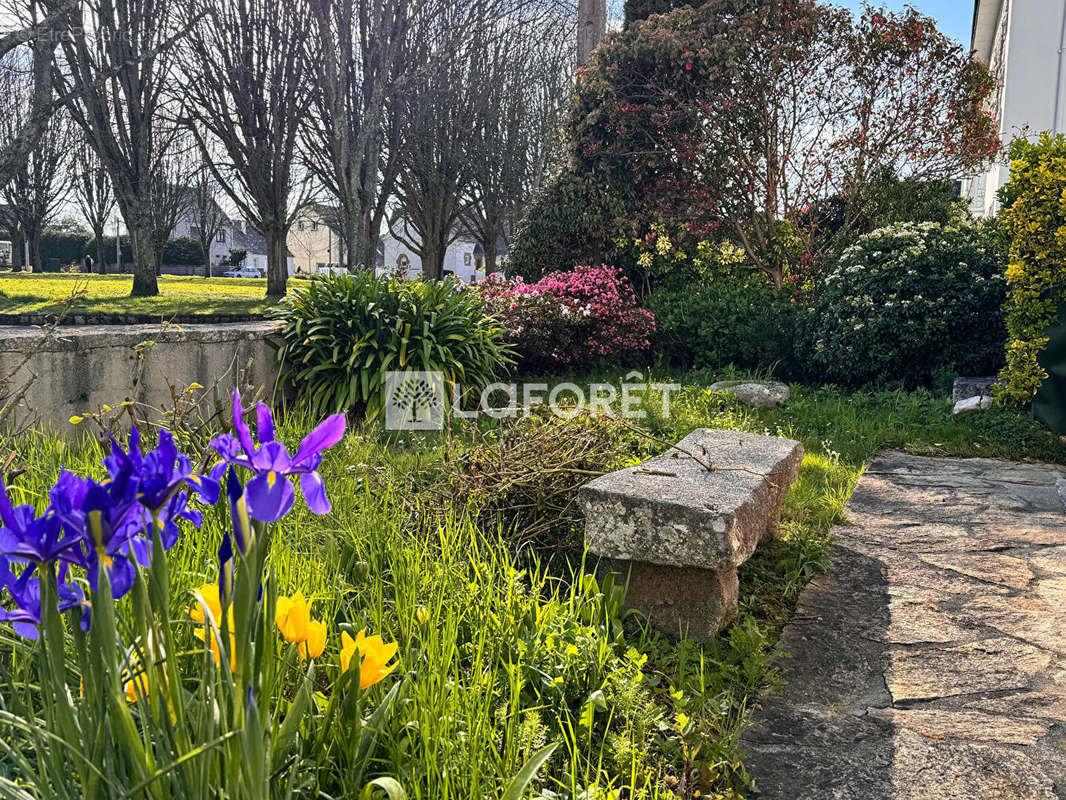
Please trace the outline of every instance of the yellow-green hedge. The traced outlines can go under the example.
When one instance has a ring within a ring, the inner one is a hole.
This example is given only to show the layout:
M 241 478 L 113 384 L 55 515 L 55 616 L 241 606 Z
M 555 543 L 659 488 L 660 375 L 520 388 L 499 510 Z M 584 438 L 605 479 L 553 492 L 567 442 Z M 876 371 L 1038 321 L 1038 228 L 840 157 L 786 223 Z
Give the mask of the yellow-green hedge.
M 1011 144 L 1009 152 L 1011 166 L 1010 181 L 1001 191 L 1002 216 L 1011 237 L 1010 263 L 1007 269 L 1008 296 L 1005 309 L 1008 329 L 1007 365 L 1000 375 L 998 398 L 1001 403 L 1020 405 L 1030 403 L 1048 375 L 1037 360 L 1048 343 L 1048 329 L 1056 322 L 1059 303 L 1066 299 L 1066 136 L 1043 133 L 1035 143 L 1019 138 Z

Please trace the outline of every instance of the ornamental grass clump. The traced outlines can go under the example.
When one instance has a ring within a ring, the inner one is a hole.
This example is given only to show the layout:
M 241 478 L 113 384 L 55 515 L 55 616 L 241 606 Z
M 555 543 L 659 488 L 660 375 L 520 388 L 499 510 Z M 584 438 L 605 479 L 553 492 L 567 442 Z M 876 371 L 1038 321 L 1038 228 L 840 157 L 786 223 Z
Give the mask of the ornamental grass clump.
M 294 386 L 300 400 L 315 415 L 356 410 L 374 419 L 383 409 L 387 374 L 391 371 L 440 372 L 449 383 L 478 392 L 491 382 L 496 373 L 511 363 L 499 323 L 488 312 L 476 293 L 448 281 L 402 280 L 363 273 L 317 277 L 307 287 L 294 290 L 273 316 L 281 319 L 279 361 L 287 367 L 283 379 Z
M 197 470 L 164 429 L 155 449 L 143 453 L 138 431 L 132 430 L 128 450 L 114 442 L 102 465 L 108 476 L 102 481 L 63 470 L 51 490 L 45 511 L 11 503 L 6 489 L 0 492 L 0 615 L 22 639 L 4 638 L 12 653 L 0 722 L 6 796 L 50 798 L 279 798 L 317 795 L 320 785 L 338 780 L 366 798 L 382 793 L 395 800 L 405 796 L 398 782 L 385 776 L 363 781 L 379 729 L 401 684 L 397 681 L 365 722 L 366 692 L 396 670 L 396 646 L 364 632 L 331 631 L 301 592 L 280 597 L 270 554 L 275 527 L 294 507 L 295 490 L 289 478 L 298 477 L 309 510 L 324 515 L 331 507 L 319 469 L 323 452 L 343 438 L 346 419 L 336 414 L 315 428 L 292 455 L 275 437 L 273 416 L 263 403 L 256 408 L 258 445 L 245 421 L 239 394 L 233 393 L 233 430 L 210 442 L 220 458 L 210 469 Z M 231 525 L 217 553 L 217 578 L 184 596 L 173 591 L 166 552 L 203 522 L 202 505 L 221 502 L 229 509 Z

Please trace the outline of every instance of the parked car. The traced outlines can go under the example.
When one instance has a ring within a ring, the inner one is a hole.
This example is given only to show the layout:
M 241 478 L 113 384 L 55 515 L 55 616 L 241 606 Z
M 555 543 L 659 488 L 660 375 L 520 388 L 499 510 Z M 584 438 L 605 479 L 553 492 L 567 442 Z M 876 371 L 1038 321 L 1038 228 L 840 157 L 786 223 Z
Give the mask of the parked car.
M 223 273 L 224 277 L 237 278 L 260 278 L 264 277 L 262 270 L 255 267 L 246 266 L 235 269 Z

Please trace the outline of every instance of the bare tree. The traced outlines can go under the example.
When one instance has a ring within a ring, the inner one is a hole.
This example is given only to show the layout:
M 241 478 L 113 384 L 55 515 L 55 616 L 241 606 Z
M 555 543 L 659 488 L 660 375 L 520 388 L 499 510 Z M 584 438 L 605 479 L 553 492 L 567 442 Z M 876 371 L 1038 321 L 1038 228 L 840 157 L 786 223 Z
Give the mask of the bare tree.
M 115 209 L 115 199 L 109 175 L 90 144 L 84 139 L 76 146 L 74 160 L 73 193 L 82 215 L 93 232 L 96 246 L 97 267 L 102 273 L 106 271 L 107 257 L 104 241 L 107 223 Z
M 476 54 L 488 45 L 490 27 L 501 19 L 501 4 L 495 0 L 454 1 L 446 3 L 413 31 L 412 50 L 425 60 L 396 95 L 392 112 L 405 122 L 404 134 L 395 152 L 399 167 L 396 189 L 397 206 L 389 221 L 390 232 L 420 257 L 425 278 L 441 279 L 447 247 L 459 234 L 458 223 L 470 177 L 470 148 L 479 86 L 474 65 Z
M 152 192 L 153 202 L 147 216 L 154 254 L 156 255 L 155 270 L 157 276 L 161 274 L 164 251 L 174 232 L 180 219 L 191 212 L 190 185 L 196 170 L 195 143 L 184 128 L 175 127 L 164 121 L 159 121 L 162 130 L 156 135 L 165 142 L 164 149 L 166 155 L 152 175 Z
M 229 220 L 219 204 L 222 190 L 210 169 L 205 165 L 198 170 L 189 190 L 189 211 L 204 257 L 204 277 L 212 278 L 211 245 L 224 230 Z
M 437 5 L 437 0 L 310 0 L 316 29 L 308 42 L 312 48 L 313 105 L 307 119 L 304 142 L 309 163 L 315 175 L 339 201 L 344 252 L 350 269 L 359 266 L 373 268 L 380 228 L 373 228 L 372 217 L 382 193 L 382 160 L 384 156 L 386 103 L 405 73 L 415 66 L 409 48 L 409 33 L 421 17 Z
M 510 234 L 528 206 L 530 199 L 548 174 L 551 157 L 558 144 L 559 115 L 571 89 L 573 72 L 572 19 L 564 16 L 540 14 L 508 26 L 489 42 L 475 63 L 475 82 L 484 88 L 479 92 L 470 151 L 470 176 L 469 197 L 462 214 L 463 225 L 478 239 L 484 249 L 487 274 L 496 271 L 498 242 L 509 243 Z
M 186 78 L 182 89 L 190 102 L 188 120 L 213 173 L 242 214 L 258 229 L 267 242 L 267 296 L 280 296 L 286 292 L 288 251 L 286 243 L 288 231 L 306 198 L 305 186 L 294 187 L 298 133 L 310 106 L 312 85 L 307 44 L 313 14 L 308 0 L 287 0 L 281 4 L 266 0 L 196 0 L 187 5 L 191 28 L 183 65 Z M 212 158 L 217 147 L 224 155 L 224 160 Z
M 162 257 L 154 208 L 167 200 L 159 195 L 166 192 L 167 145 L 173 140 L 172 132 L 160 122 L 166 93 L 172 81 L 173 43 L 179 32 L 175 28 L 177 0 L 96 0 L 78 5 L 78 18 L 61 41 L 65 66 L 59 72 L 72 117 L 80 125 L 111 179 L 114 194 L 128 231 L 134 258 L 133 296 L 158 295 L 157 274 Z
M 29 48 L 30 98 L 29 113 L 22 118 L 20 127 L 0 147 L 0 186 L 6 185 L 22 163 L 34 149 L 43 135 L 56 106 L 55 87 L 53 76 L 56 50 L 61 37 L 59 33 L 68 27 L 72 10 L 80 0 L 28 0 L 26 6 L 14 9 L 13 18 L 19 21 L 13 29 L 0 32 L 0 60 L 21 52 L 20 48 Z
M 15 222 L 25 243 L 29 245 L 29 262 L 38 270 L 43 268 L 41 253 L 41 236 L 45 227 L 52 219 L 69 190 L 67 166 L 72 143 L 70 119 L 65 113 L 52 114 L 34 147 L 16 167 L 12 176 L 0 191 L 9 208 L 8 214 Z M 0 141 L 10 142 L 15 140 L 33 115 L 34 87 L 30 70 L 19 70 L 16 63 L 8 60 L 0 73 L 0 90 L 5 96 L 6 113 L 0 117 Z

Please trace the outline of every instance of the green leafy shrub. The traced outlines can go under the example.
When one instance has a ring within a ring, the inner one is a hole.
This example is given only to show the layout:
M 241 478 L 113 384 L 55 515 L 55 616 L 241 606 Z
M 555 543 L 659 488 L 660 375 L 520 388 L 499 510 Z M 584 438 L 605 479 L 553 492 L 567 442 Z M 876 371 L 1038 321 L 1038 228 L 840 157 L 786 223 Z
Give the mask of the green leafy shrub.
M 988 374 L 1001 366 L 1005 327 L 1000 309 L 1006 292 L 1001 269 L 1005 257 L 1003 236 L 994 224 L 945 227 L 932 223 L 892 225 L 864 236 L 842 254 L 834 270 L 826 277 L 819 296 L 804 316 L 797 350 L 804 367 L 814 376 L 842 385 L 853 386 L 900 381 L 909 386 L 927 385 L 946 367 L 965 374 Z
M 751 269 L 737 249 L 727 246 L 716 248 L 702 242 L 692 263 L 677 263 L 677 273 L 649 295 L 647 305 L 658 321 L 652 349 L 672 364 L 684 367 L 719 367 L 729 364 L 745 368 L 765 368 L 790 355 L 794 313 L 786 295 L 774 289 L 764 272 Z
M 273 315 L 282 321 L 278 356 L 288 368 L 282 377 L 296 388 L 300 400 L 316 413 L 359 410 L 374 418 L 383 407 L 386 372 L 399 370 L 443 372 L 447 380 L 477 391 L 490 382 L 497 370 L 511 362 L 509 352 L 503 343 L 501 328 L 475 293 L 451 282 L 404 281 L 362 273 L 325 276 L 293 290 Z
M 695 7 L 700 5 L 700 0 L 626 0 L 624 7 L 624 21 L 626 25 L 645 19 L 654 14 L 660 14 L 667 13 L 683 5 L 689 5 Z
M 1006 315 L 1009 338 L 1006 351 L 1006 366 L 1000 376 L 999 399 L 1019 406 L 1031 401 L 1048 375 L 1038 361 L 1048 343 L 1048 330 L 1057 322 L 1059 305 L 1066 297 L 1066 238 L 1062 235 L 1066 224 L 1066 136 L 1045 134 L 1035 143 L 1018 138 L 1010 146 L 1011 178 L 1001 191 L 1002 218 L 1011 237 L 1010 262 L 1006 275 L 1009 288 Z
M 811 250 L 821 256 L 813 266 L 831 268 L 841 253 L 861 236 L 883 227 L 903 223 L 933 222 L 946 226 L 962 224 L 969 218 L 965 201 L 958 196 L 954 182 L 949 180 L 918 180 L 911 178 L 901 178 L 890 168 L 875 176 L 859 193 L 859 203 L 851 203 L 843 196 L 834 194 L 814 204 L 799 220 L 799 228 L 812 232 Z M 824 275 L 814 275 L 818 280 Z
M 163 263 L 170 265 L 189 265 L 196 266 L 204 263 L 202 246 L 197 239 L 186 237 L 177 237 L 168 241 L 163 252 Z
M 51 230 L 45 230 L 41 236 L 41 254 L 43 259 L 64 264 L 81 261 L 86 252 L 94 252 L 87 249 L 92 238 L 88 233 Z M 112 240 L 112 253 L 114 246 Z
M 539 280 L 552 270 L 568 268 L 580 264 L 611 263 L 614 251 L 610 244 L 617 236 L 620 218 L 625 215 L 624 189 L 603 184 L 594 175 L 580 175 L 565 170 L 550 181 L 537 195 L 517 228 L 506 272 L 532 282 Z

